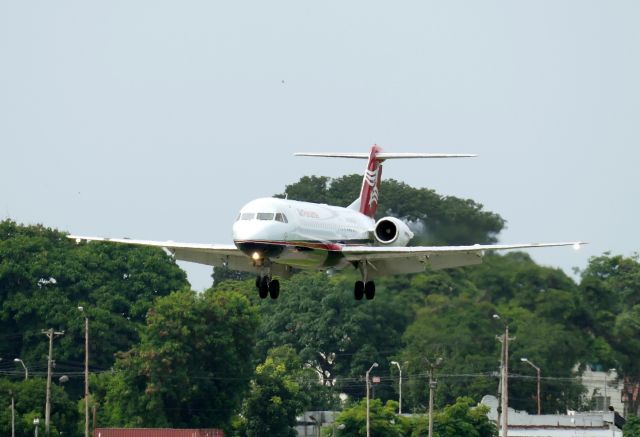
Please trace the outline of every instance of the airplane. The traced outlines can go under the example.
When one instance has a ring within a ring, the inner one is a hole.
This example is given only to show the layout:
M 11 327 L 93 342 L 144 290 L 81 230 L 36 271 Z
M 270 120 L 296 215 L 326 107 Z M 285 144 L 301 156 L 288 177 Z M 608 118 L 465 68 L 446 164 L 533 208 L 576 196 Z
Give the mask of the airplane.
M 376 291 L 374 279 L 382 276 L 423 272 L 426 268 L 441 269 L 480 264 L 486 251 L 562 246 L 573 246 L 576 250 L 584 243 L 580 241 L 573 242 L 442 246 L 407 246 L 414 235 L 407 224 L 395 217 L 388 216 L 375 220 L 379 196 L 383 163 L 389 159 L 458 158 L 477 156 L 472 154 L 386 153 L 377 145 L 373 145 L 368 153 L 296 153 L 297 156 L 361 159 L 368 159 L 359 197 L 347 207 L 334 206 L 279 198 L 259 198 L 248 203 L 242 207 L 232 228 L 233 244 L 206 244 L 79 236 L 68 235 L 78 243 L 85 241 L 101 241 L 137 245 L 162 247 L 179 260 L 256 273 L 256 288 L 260 298 L 277 299 L 280 293 L 280 281 L 274 277 L 288 278 L 295 269 L 332 270 L 353 269 L 359 271 L 361 278 L 355 282 L 353 295 L 356 300 L 373 299 Z

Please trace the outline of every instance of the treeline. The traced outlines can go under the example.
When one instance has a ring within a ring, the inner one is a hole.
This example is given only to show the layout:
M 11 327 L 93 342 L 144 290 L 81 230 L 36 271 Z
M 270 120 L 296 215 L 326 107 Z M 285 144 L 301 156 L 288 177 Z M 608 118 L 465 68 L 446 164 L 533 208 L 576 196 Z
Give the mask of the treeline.
M 297 414 L 304 410 L 344 409 L 338 395 L 346 392 L 351 406 L 339 419 L 345 435 L 353 435 L 359 403 L 365 394 L 364 374 L 374 361 L 380 365 L 372 373 L 382 379 L 375 387 L 376 411 L 387 416 L 398 395 L 398 371 L 391 361 L 401 362 L 403 372 L 403 412 L 425 412 L 428 397 L 426 359 L 444 358 L 435 400 L 443 422 L 454 416 L 479 418 L 470 406 L 484 395 L 497 393 L 500 344 L 496 339 L 504 327 L 491 317 L 498 312 L 517 339 L 510 346 L 510 404 L 517 409 L 536 411 L 534 370 L 519 360 L 524 356 L 542 368 L 542 412 L 587 409 L 590 398 L 576 378 L 587 363 L 617 370 L 630 390 L 639 386 L 640 370 L 635 356 L 640 350 L 640 264 L 637 259 L 606 254 L 592 259 L 577 284 L 559 269 L 539 266 L 525 254 L 488 255 L 480 266 L 379 279 L 375 301 L 355 301 L 352 296 L 353 271 L 329 277 L 322 273 L 299 273 L 282 283 L 282 295 L 277 301 L 258 299 L 252 278 L 219 269 L 214 274 L 214 287 L 200 294 L 190 290 L 184 273 L 163 250 L 101 243 L 77 244 L 62 232 L 41 226 L 24 226 L 8 220 L 0 222 L 0 358 L 0 434 L 10 436 L 10 398 L 15 398 L 19 436 L 32 432 L 32 417 L 43 417 L 47 342 L 40 330 L 52 328 L 66 332 L 54 342 L 55 380 L 66 374 L 70 382 L 53 384 L 52 434 L 83 435 L 83 320 L 88 314 L 91 328 L 91 408 L 95 407 L 98 426 L 220 427 L 238 435 L 289 435 Z M 410 221 L 417 235 L 416 244 L 465 244 L 494 242 L 506 221 L 473 201 L 447 197 L 389 179 L 381 187 L 380 215 L 393 215 Z M 361 176 L 353 175 L 337 179 L 306 177 L 286 188 L 287 198 L 347 205 L 357 196 Z M 421 434 L 421 424 L 405 424 L 400 418 L 385 435 Z M 29 381 L 13 361 L 18 356 L 29 368 Z M 631 397 L 629 411 L 638 412 L 638 401 Z

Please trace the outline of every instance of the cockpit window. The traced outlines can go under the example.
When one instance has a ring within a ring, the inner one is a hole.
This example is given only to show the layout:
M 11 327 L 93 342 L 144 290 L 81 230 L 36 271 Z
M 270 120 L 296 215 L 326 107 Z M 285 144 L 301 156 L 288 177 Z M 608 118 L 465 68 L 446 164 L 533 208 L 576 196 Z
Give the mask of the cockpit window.
M 281 213 L 276 213 L 275 216 L 275 220 L 280 222 L 287 223 L 288 223 L 288 221 L 285 215 Z
M 242 213 L 240 217 L 240 220 L 251 220 L 255 218 L 255 213 Z
M 257 213 L 257 219 L 259 220 L 270 221 L 274 219 L 274 213 Z

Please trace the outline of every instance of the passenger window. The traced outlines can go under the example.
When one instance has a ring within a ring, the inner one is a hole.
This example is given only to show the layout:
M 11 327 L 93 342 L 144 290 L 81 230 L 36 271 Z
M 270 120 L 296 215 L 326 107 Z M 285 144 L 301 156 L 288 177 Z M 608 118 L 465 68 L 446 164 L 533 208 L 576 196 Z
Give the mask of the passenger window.
M 281 213 L 276 213 L 275 218 L 275 220 L 280 222 L 287 223 L 288 223 L 287 219 L 285 215 Z
M 260 220 L 270 221 L 273 220 L 274 216 L 274 213 L 258 213 L 257 215 L 257 219 Z
M 251 220 L 255 218 L 255 213 L 242 213 L 240 217 L 240 220 Z

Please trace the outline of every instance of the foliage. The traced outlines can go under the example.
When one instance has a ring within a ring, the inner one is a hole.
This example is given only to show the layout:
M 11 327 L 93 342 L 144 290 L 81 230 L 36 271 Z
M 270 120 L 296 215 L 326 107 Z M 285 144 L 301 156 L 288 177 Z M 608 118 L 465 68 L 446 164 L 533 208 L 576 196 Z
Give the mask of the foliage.
M 82 368 L 84 317 L 75 308 L 82 304 L 91 322 L 92 403 L 98 403 L 102 426 L 217 426 L 230 429 L 232 419 L 241 434 L 289 434 L 296 412 L 335 408 L 337 393 L 345 392 L 353 399 L 362 399 L 365 389 L 364 374 L 374 361 L 380 365 L 373 373 L 382 377 L 372 404 L 372 422 L 381 435 L 426 435 L 425 417 L 412 421 L 395 415 L 398 386 L 397 371 L 390 369 L 390 360 L 403 362 L 403 411 L 425 412 L 427 395 L 424 358 L 445 357 L 443 367 L 437 371 L 436 406 L 452 404 L 434 414 L 436 435 L 495 436 L 495 430 L 472 400 L 497 391 L 500 344 L 495 338 L 505 327 L 490 317 L 499 312 L 516 340 L 510 344 L 511 407 L 535 412 L 535 370 L 518 359 L 525 356 L 543 369 L 542 412 L 580 408 L 581 387 L 574 380 L 573 366 L 588 363 L 617 369 L 630 393 L 640 385 L 640 365 L 635 358 L 640 347 L 640 269 L 639 258 L 605 255 L 591 259 L 578 284 L 558 269 L 538 266 L 527 254 L 487 255 L 479 266 L 378 279 L 375 301 L 354 301 L 352 288 L 358 272 L 345 272 L 329 278 L 322 273 L 300 273 L 282 281 L 282 294 L 278 301 L 257 299 L 252 276 L 221 269 L 214 272 L 215 287 L 201 295 L 187 289 L 186 277 L 171 258 L 159 249 L 102 243 L 74 244 L 64 233 L 39 225 L 26 227 L 7 220 L 0 223 L 0 356 L 4 357 L 3 375 L 23 374 L 5 359 L 20 356 L 36 376 L 46 367 L 47 341 L 40 331 L 50 327 L 67 332 L 53 344 L 58 373 Z M 393 180 L 385 180 L 378 215 L 394 215 L 410 221 L 417 234 L 414 244 L 494 242 L 505 221 L 475 202 L 438 195 L 431 190 L 414 188 Z M 285 188 L 289 198 L 347 206 L 359 195 L 361 176 L 352 175 L 339 178 L 307 177 Z M 16 392 L 19 432 L 32 432 L 32 418 L 41 415 L 45 397 L 42 378 L 20 382 L 0 378 L 0 403 L 9 405 L 7 393 Z M 81 378 L 73 378 L 63 389 L 54 385 L 53 429 L 69 435 L 80 429 Z M 364 409 L 362 401 L 342 412 L 343 436 L 364 433 Z M 8 408 L 0 410 L 0 434 L 7 435 Z M 629 411 L 638 413 L 640 401 L 629 404 Z
M 232 292 L 206 293 L 201 296 L 190 290 L 183 290 L 159 299 L 150 311 L 140 344 L 119 357 L 114 375 L 105 375 L 95 381 L 99 387 L 100 403 L 104 405 L 103 420 L 110 426 L 148 426 L 199 427 L 226 426 L 231 416 L 238 410 L 252 373 L 251 359 L 258 320 L 256 311 L 243 296 Z
M 451 196 L 443 196 L 428 188 L 416 188 L 392 179 L 384 179 L 381 184 L 377 218 L 392 214 L 413 223 L 416 236 L 412 244 L 470 244 L 496 242 L 498 233 L 504 228 L 505 221 L 497 214 L 483 210 L 483 206 L 469 199 L 462 199 Z M 342 206 L 347 206 L 358 197 L 362 181 L 362 176 L 354 174 L 332 179 L 326 177 L 306 176 L 285 188 L 285 193 L 278 196 L 291 199 Z
M 306 383 L 304 380 L 309 376 L 302 368 L 295 351 L 291 347 L 283 346 L 269 351 L 265 362 L 257 366 L 250 390 L 244 402 L 243 411 L 244 422 L 242 426 L 242 435 L 253 436 L 275 435 L 284 436 L 293 436 L 297 435 L 293 428 L 296 422 L 296 415 L 301 413 L 308 404 L 308 393 L 304 391 Z
M 627 419 L 622 431 L 625 437 L 640 437 L 640 417 L 636 416 L 637 415 L 632 415 Z
M 380 373 L 388 373 L 388 361 L 384 357 L 401 349 L 399 338 L 411 318 L 412 310 L 404 305 L 382 286 L 377 298 L 364 304 L 353 299 L 352 289 L 353 279 L 339 274 L 329 280 L 321 273 L 303 273 L 282 282 L 282 296 L 276 301 L 267 300 L 259 302 L 262 322 L 259 329 L 257 347 L 260 356 L 265 356 L 267 350 L 277 346 L 290 345 L 299 355 L 301 361 L 316 371 L 325 385 L 331 386 L 335 384 L 337 389 L 360 398 L 364 393 L 363 374 L 374 360 L 380 363 Z M 387 388 L 387 396 L 392 393 Z
M 640 386 L 640 362 L 635 358 L 640 347 L 640 263 L 637 255 L 630 257 L 605 255 L 591 258 L 588 266 L 582 274 L 580 289 L 585 316 L 581 321 L 582 328 L 590 334 L 594 344 L 591 362 L 609 367 L 615 367 L 619 375 L 625 379 L 625 390 L 631 392 Z M 640 399 L 630 399 L 629 411 L 636 414 L 640 413 Z
M 427 297 L 426 304 L 416 312 L 415 319 L 404 333 L 405 348 L 402 354 L 402 361 L 409 361 L 409 374 L 420 374 L 424 368 L 424 358 L 444 357 L 444 362 L 436 399 L 438 404 L 449 403 L 462 396 L 469 396 L 477 400 L 487 393 L 495 393 L 497 389 L 500 349 L 500 343 L 494 338 L 504 330 L 504 324 L 493 321 L 492 316 L 497 313 L 510 323 L 510 335 L 517 337 L 510 345 L 510 373 L 533 376 L 510 386 L 513 408 L 535 411 L 535 371 L 519 359 L 526 357 L 543 369 L 544 376 L 561 377 L 556 380 L 543 380 L 543 410 L 551 412 L 568 408 L 579 409 L 582 390 L 578 384 L 571 381 L 573 365 L 582 361 L 588 352 L 589 338 L 574 324 L 582 310 L 577 307 L 578 294 L 576 285 L 560 271 L 538 266 L 527 256 L 522 254 L 511 254 L 506 256 L 487 256 L 487 265 L 435 274 L 416 275 L 414 282 L 428 285 L 432 293 Z M 426 378 L 413 379 L 408 377 L 406 394 L 407 406 L 424 411 L 427 395 Z
M 59 371 L 74 370 L 84 361 L 84 315 L 88 314 L 91 320 L 91 365 L 95 368 L 108 368 L 114 363 L 114 353 L 131 348 L 138 340 L 138 329 L 143 324 L 147 311 L 156 298 L 187 285 L 185 273 L 160 249 L 100 243 L 78 244 L 68 239 L 64 233 L 40 225 L 23 226 L 6 219 L 0 223 L 0 330 L 4 341 L 0 342 L 0 356 L 22 358 L 29 368 L 45 368 L 48 349 L 46 337 L 40 333 L 42 329 L 52 328 L 65 331 L 65 335 L 55 341 L 54 355 Z M 82 396 L 81 380 L 71 380 L 67 389 L 76 396 Z M 87 311 L 83 314 L 77 310 L 82 305 Z
M 46 388 L 46 380 L 42 378 L 32 378 L 25 381 L 12 382 L 6 379 L 0 379 L 0 431 L 1 435 L 11 436 L 11 397 L 14 396 L 15 406 L 15 415 L 16 435 L 32 435 L 34 429 L 33 418 L 40 418 L 40 430 L 44 435 L 44 411 Z M 50 431 L 52 436 L 65 435 L 73 435 L 79 416 L 75 408 L 74 402 L 70 400 L 63 387 L 53 384 L 51 388 L 51 412 Z
M 440 411 L 434 411 L 433 428 L 435 437 L 498 437 L 496 426 L 487 418 L 488 406 L 475 406 L 473 400 L 467 397 L 460 397 Z M 412 436 L 419 437 L 428 435 L 428 415 L 417 415 L 410 418 L 395 414 L 399 403 L 392 401 L 387 401 L 385 405 L 378 399 L 372 399 L 370 403 L 370 427 L 371 435 L 380 436 Z M 342 411 L 336 419 L 336 425 L 332 429 L 326 430 L 325 435 L 348 436 L 366 435 L 366 400 L 361 400 L 360 402 Z
M 217 287 L 221 284 L 226 281 L 242 281 L 250 278 L 254 278 L 256 276 L 252 273 L 233 270 L 228 267 L 224 266 L 220 266 L 215 268 L 214 266 L 212 276 L 213 282 L 213 286 Z
M 479 406 L 474 406 L 474 401 L 467 396 L 456 399 L 455 403 L 447 406 L 441 411 L 434 412 L 433 425 L 434 437 L 498 437 L 498 432 L 496 426 L 488 419 L 487 415 L 489 408 L 483 405 Z M 411 436 L 415 437 L 428 436 L 428 416 L 423 416 L 415 420 Z
M 387 401 L 384 405 L 380 399 L 371 399 L 369 409 L 370 421 L 370 429 L 371 435 L 382 437 L 389 437 L 404 436 L 409 432 L 410 426 L 409 420 L 396 414 L 398 407 L 398 403 L 394 401 Z M 335 436 L 366 436 L 366 400 L 362 400 L 349 408 L 343 410 L 336 419 L 336 426 L 332 429 L 326 431 L 325 435 L 331 435 L 335 431 Z

